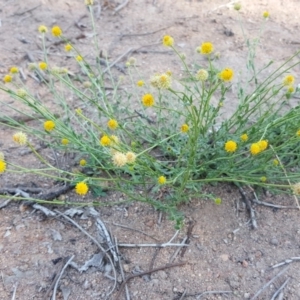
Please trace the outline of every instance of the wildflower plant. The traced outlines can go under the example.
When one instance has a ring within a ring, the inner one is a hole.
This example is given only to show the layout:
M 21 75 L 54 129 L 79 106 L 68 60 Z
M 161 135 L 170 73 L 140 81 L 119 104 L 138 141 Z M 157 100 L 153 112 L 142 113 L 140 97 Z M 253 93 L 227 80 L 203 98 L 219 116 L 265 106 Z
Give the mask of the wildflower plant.
M 116 80 L 110 69 L 102 69 L 100 62 L 94 67 L 67 38 L 60 27 L 56 25 L 50 30 L 50 34 L 64 42 L 63 48 L 71 54 L 84 75 L 82 82 L 75 81 L 65 68 L 54 67 L 46 52 L 45 35 L 49 34 L 46 25 L 41 25 L 38 30 L 42 36 L 44 55 L 43 61 L 29 67 L 41 76 L 45 85 L 55 100 L 56 110 L 51 111 L 21 81 L 16 67 L 12 67 L 10 74 L 5 75 L 0 86 L 2 91 L 23 104 L 30 110 L 25 112 L 9 104 L 5 104 L 20 114 L 30 115 L 39 122 L 33 127 L 1 114 L 1 120 L 6 119 L 5 125 L 16 129 L 12 139 L 22 147 L 29 147 L 46 168 L 27 170 L 4 158 L 0 158 L 0 173 L 11 172 L 31 172 L 51 177 L 56 173 L 55 179 L 70 183 L 78 195 L 85 196 L 91 191 L 99 190 L 104 182 L 108 182 L 107 189 L 124 193 L 128 199 L 148 203 L 161 210 L 166 211 L 179 228 L 183 217 L 177 210 L 178 205 L 194 197 L 207 197 L 221 205 L 221 198 L 201 193 L 205 184 L 225 182 L 267 188 L 275 192 L 299 194 L 300 168 L 300 106 L 287 110 L 288 93 L 286 89 L 294 85 L 295 79 L 292 71 L 300 62 L 297 57 L 299 51 L 280 66 L 272 69 L 272 62 L 263 68 L 272 70 L 266 79 L 255 68 L 254 47 L 249 47 L 247 66 L 253 75 L 247 81 L 247 85 L 243 87 L 233 66 L 221 68 L 211 54 L 218 47 L 205 40 L 197 49 L 197 55 L 204 55 L 207 61 L 200 67 L 177 51 L 175 38 L 167 35 L 162 38 L 162 44 L 172 50 L 182 64 L 185 77 L 180 79 L 174 72 L 166 71 L 160 74 L 153 74 L 149 79 L 138 76 L 136 63 L 131 59 L 128 63 L 128 75 L 132 83 L 132 91 L 120 89 L 121 82 Z M 78 154 L 77 166 L 81 169 L 75 171 L 59 167 L 40 155 L 31 141 L 34 137 L 42 140 L 49 148 Z M 222 107 L 232 106 L 229 96 L 233 80 L 238 82 L 237 104 L 231 116 L 222 119 Z M 66 92 L 76 99 L 77 107 L 67 101 L 65 96 Z M 93 1 L 85 1 L 90 12 L 93 26 Z M 113 93 L 109 93 L 104 89 L 108 82 L 113 88 Z M 166 191 L 164 199 L 158 199 L 160 188 Z M 97 34 L 95 34 L 95 53 L 99 53 Z M 101 198 L 92 203 L 101 206 Z M 218 104 L 213 103 L 212 98 L 218 99 Z M 84 172 L 87 167 L 93 172 Z

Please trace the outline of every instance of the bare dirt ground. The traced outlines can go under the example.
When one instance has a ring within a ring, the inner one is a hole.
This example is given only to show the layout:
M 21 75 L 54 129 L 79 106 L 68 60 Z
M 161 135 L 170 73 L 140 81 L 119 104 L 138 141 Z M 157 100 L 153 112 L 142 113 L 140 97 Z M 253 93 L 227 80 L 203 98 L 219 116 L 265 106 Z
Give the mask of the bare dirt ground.
M 292 257 L 300 257 L 300 227 L 298 210 L 277 209 L 260 206 L 255 207 L 258 225 L 257 230 L 252 230 L 248 215 L 237 188 L 227 185 L 207 188 L 207 192 L 211 192 L 223 199 L 222 205 L 218 206 L 205 199 L 193 199 L 181 208 L 185 216 L 185 225 L 173 242 L 180 243 L 187 236 L 189 244 L 185 252 L 180 251 L 172 263 L 182 262 L 186 264 L 162 270 L 128 280 L 128 288 L 131 299 L 199 299 L 202 292 L 216 291 L 202 295 L 201 299 L 249 299 L 288 265 L 288 269 L 265 288 L 256 299 L 271 299 L 276 290 L 288 279 L 282 299 L 300 299 L 300 270 L 298 261 L 270 270 L 269 267 Z M 202 63 L 204 59 L 195 53 L 195 48 L 204 41 L 211 41 L 221 56 L 218 62 L 220 67 L 228 66 L 240 71 L 240 78 L 245 72 L 245 59 L 247 54 L 237 12 L 225 6 L 226 1 L 146 0 L 132 0 L 118 13 L 113 12 L 121 2 L 105 0 L 95 6 L 95 14 L 101 50 L 106 51 L 112 61 L 131 48 L 136 49 L 142 47 L 149 52 L 135 53 L 140 71 L 147 79 L 151 74 L 169 69 L 180 72 L 178 61 L 161 46 L 161 38 L 165 33 L 173 36 L 179 49 L 186 54 L 188 62 Z M 0 210 L 0 299 L 51 299 L 55 278 L 68 257 L 74 256 L 73 261 L 81 266 L 100 251 L 89 238 L 67 221 L 59 217 L 46 217 L 39 211 L 21 206 L 19 202 L 12 202 Z M 42 57 L 37 29 L 40 24 L 50 26 L 58 23 L 65 33 L 88 59 L 94 57 L 91 51 L 92 31 L 86 9 L 82 0 L 7 0 L 0 2 L 0 33 L 0 75 L 4 76 L 11 65 L 18 65 L 26 74 L 29 57 L 38 62 Z M 271 18 L 266 22 L 257 54 L 257 65 L 264 65 L 270 60 L 282 62 L 294 53 L 300 46 L 299 30 L 300 26 L 300 0 L 279 1 L 244 0 L 240 14 L 246 35 L 253 38 L 257 36 L 262 22 L 262 11 L 270 11 Z M 133 203 L 96 209 L 101 219 L 120 243 L 166 243 L 175 234 L 174 223 L 163 217 L 159 223 L 159 214 L 150 207 L 139 203 Z M 71 267 L 67 268 L 59 282 L 56 299 L 105 299 L 107 293 L 113 286 L 113 281 L 105 276 L 98 267 L 94 266 L 81 273 Z M 132 248 L 120 247 L 121 260 L 126 277 L 141 271 L 147 271 L 170 263 L 177 247 L 167 247 L 160 250 L 156 247 L 142 247 Z M 2 125 L 0 129 L 0 148 L 11 162 L 25 166 L 42 166 L 29 153 L 15 146 L 11 140 L 12 130 Z M 8 172 L 0 176 L 0 188 L 17 187 L 38 187 L 48 191 L 53 185 L 51 180 L 25 174 L 12 174 Z M 95 211 L 85 207 L 83 214 L 74 216 L 74 220 L 93 236 L 98 238 L 95 222 Z M 54 39 L 49 34 L 50 56 L 53 60 L 62 61 L 75 73 L 79 70 L 69 60 L 61 45 L 56 45 Z M 259 194 L 260 200 L 277 204 L 295 206 L 294 198 L 286 196 L 276 196 L 267 192 Z M 94 199 L 90 194 L 85 200 L 117 201 L 124 200 L 122 194 L 110 193 L 105 197 Z M 72 191 L 62 197 L 75 202 L 79 199 Z M 118 272 L 118 285 L 111 298 L 116 299 L 122 280 Z M 225 115 L 230 115 L 232 107 L 230 98 L 228 104 L 223 107 Z M 28 84 L 39 90 L 39 85 L 28 77 Z M 2 104 L 0 114 L 13 114 Z M 2 101 L 14 104 L 12 100 L 1 94 Z M 300 67 L 292 71 L 300 79 Z M 299 99 L 292 99 L 291 105 L 299 103 Z M 118 299 L 125 299 L 124 289 Z M 58 207 L 60 211 L 64 211 L 68 208 Z M 229 290 L 228 294 L 216 293 Z M 126 57 L 119 62 L 124 65 Z M 52 211 L 57 207 L 48 206 Z

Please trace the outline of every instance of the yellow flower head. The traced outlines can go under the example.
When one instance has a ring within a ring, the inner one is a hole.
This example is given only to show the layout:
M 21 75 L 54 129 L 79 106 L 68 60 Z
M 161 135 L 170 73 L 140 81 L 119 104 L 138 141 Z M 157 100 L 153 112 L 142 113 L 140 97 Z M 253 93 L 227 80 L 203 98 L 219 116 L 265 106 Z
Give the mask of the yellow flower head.
M 85 159 L 81 159 L 79 163 L 80 166 L 85 166 L 87 162 L 86 161 Z
M 41 33 L 47 33 L 48 30 L 46 26 L 45 25 L 41 25 L 38 27 L 38 31 Z
M 58 37 L 60 37 L 62 35 L 62 31 L 60 27 L 58 26 L 53 26 L 51 31 L 53 36 Z
M 276 159 L 273 160 L 273 165 L 276 166 L 280 165 L 279 164 L 279 161 Z
M 27 141 L 27 135 L 25 133 L 21 132 L 18 132 L 14 134 L 13 137 L 14 142 L 16 142 L 18 144 L 22 146 L 26 145 Z
M 263 16 L 265 19 L 269 18 L 270 15 L 268 11 L 264 11 L 266 12 L 263 12 Z
M 65 145 L 69 144 L 69 140 L 65 138 L 64 137 L 61 141 L 62 144 Z
M 11 74 L 15 74 L 19 72 L 19 69 L 15 66 L 14 66 L 10 68 L 10 72 Z
M 263 176 L 259 179 L 263 182 L 266 182 L 267 180 L 268 179 L 264 176 Z
M 140 80 L 136 83 L 138 87 L 142 87 L 144 85 L 144 81 L 142 80 Z
M 232 80 L 234 75 L 234 71 L 233 70 L 229 68 L 226 68 L 222 70 L 219 74 L 219 78 L 224 81 L 230 81 Z
M 241 3 L 240 2 L 236 2 L 234 5 L 234 9 L 238 11 L 241 9 Z
M 162 40 L 164 46 L 169 47 L 173 46 L 174 44 L 174 40 L 171 36 L 167 35 L 166 34 L 163 38 L 163 42 Z
M 80 195 L 86 195 L 89 189 L 87 184 L 84 182 L 80 182 L 76 184 L 75 189 L 76 193 Z
M 240 137 L 240 139 L 244 142 L 246 142 L 248 140 L 248 136 L 245 132 L 245 134 L 242 134 Z
M 89 6 L 93 5 L 94 1 L 95 0 L 85 0 L 85 5 Z
M 130 164 L 135 162 L 136 158 L 136 154 L 130 151 L 126 153 L 126 158 L 128 163 L 130 163 Z
M 213 44 L 210 42 L 203 42 L 201 46 L 197 48 L 197 52 L 199 52 L 204 55 L 207 55 L 213 52 L 214 48 Z
M 100 140 L 100 144 L 105 147 L 110 145 L 111 143 L 111 139 L 106 135 L 104 135 Z
M 181 127 L 181 132 L 185 133 L 189 130 L 189 126 L 187 124 L 183 124 Z
M 171 77 L 172 76 L 172 72 L 169 70 L 168 69 L 165 73 L 169 76 Z
M 133 66 L 136 65 L 137 61 L 136 58 L 132 57 L 131 56 L 128 60 L 129 64 Z
M 12 81 L 12 76 L 7 74 L 8 75 L 5 75 L 3 79 L 4 83 L 8 83 Z
M 73 47 L 72 46 L 72 45 L 68 43 L 68 45 L 67 43 L 64 47 L 66 52 L 67 52 L 71 51 Z
M 55 124 L 52 120 L 48 120 L 44 122 L 44 129 L 49 132 L 53 130 L 55 128 Z
M 160 176 L 158 179 L 158 183 L 161 185 L 165 184 L 166 182 L 166 177 L 164 176 Z
M 295 91 L 295 89 L 293 85 L 290 85 L 287 90 L 287 93 L 290 94 L 294 93 Z
M 77 62 L 81 62 L 83 60 L 82 56 L 78 55 L 79 56 L 75 56 L 77 57 L 75 58 Z
M 297 183 L 293 185 L 292 186 L 293 193 L 296 195 L 300 195 L 300 182 Z
M 295 79 L 293 75 L 290 74 L 286 76 L 285 77 L 283 80 L 283 85 L 288 86 L 290 86 L 294 84 Z
M 207 71 L 205 69 L 201 69 L 197 71 L 196 75 L 196 79 L 200 81 L 205 81 L 207 80 L 209 75 Z
M 226 142 L 224 147 L 227 152 L 232 152 L 232 153 L 236 151 L 237 149 L 237 143 L 235 142 L 236 141 L 230 140 Z
M 6 168 L 6 162 L 4 160 L 0 160 L 0 173 L 1 173 L 5 172 Z
M 142 98 L 142 102 L 144 106 L 149 107 L 150 107 L 154 105 L 154 98 L 152 94 L 145 94 Z
M 127 163 L 127 159 L 126 155 L 120 152 L 116 151 L 113 156 L 112 158 L 113 164 L 117 167 L 122 167 Z
M 76 110 L 75 108 L 75 112 L 79 115 L 83 114 L 82 113 L 82 109 L 81 108 L 77 108 Z
M 4 161 L 5 157 L 4 153 L 2 152 L 0 152 L 0 160 Z
M 115 119 L 110 119 L 107 123 L 107 127 L 108 125 L 109 129 L 114 130 L 118 127 L 118 123 Z
M 217 198 L 214 200 L 215 204 L 220 205 L 222 202 L 221 198 Z
M 22 89 L 18 89 L 16 92 L 16 94 L 20 97 L 24 98 L 27 94 L 26 90 Z
M 158 78 L 158 88 L 161 89 L 169 89 L 171 86 L 171 77 L 165 73 L 163 74 L 161 74 Z
M 298 131 L 297 129 L 296 135 L 300 137 L 300 128 Z
M 48 66 L 46 62 L 39 62 L 39 68 L 42 70 L 46 70 Z
M 266 140 L 262 140 L 258 142 L 258 144 L 261 149 L 261 151 L 264 151 L 268 146 L 268 141 Z
M 252 155 L 256 155 L 262 151 L 260 145 L 257 143 L 252 143 L 250 147 L 250 151 Z

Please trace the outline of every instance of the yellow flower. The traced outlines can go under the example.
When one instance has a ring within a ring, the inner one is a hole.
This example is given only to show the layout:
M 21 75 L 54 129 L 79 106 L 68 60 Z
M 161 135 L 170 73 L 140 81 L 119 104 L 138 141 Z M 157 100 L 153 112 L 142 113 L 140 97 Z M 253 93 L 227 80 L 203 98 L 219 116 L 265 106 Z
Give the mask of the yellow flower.
M 49 132 L 53 130 L 55 128 L 55 124 L 52 120 L 48 120 L 44 122 L 44 129 Z
M 5 172 L 6 168 L 6 162 L 4 160 L 0 160 L 0 173 L 1 173 Z
M 234 9 L 238 11 L 241 9 L 241 3 L 240 2 L 236 2 L 234 5 Z
M 221 198 L 217 198 L 214 200 L 215 204 L 220 205 L 222 202 Z
M 292 186 L 293 193 L 296 195 L 300 195 L 300 182 L 297 183 L 293 185 Z
M 109 129 L 114 130 L 118 127 L 118 123 L 115 119 L 110 119 L 107 123 L 107 127 L 108 125 Z
M 197 51 L 204 55 L 207 55 L 213 52 L 214 48 L 213 44 L 210 42 L 203 42 L 201 46 L 197 48 Z
M 204 69 L 200 69 L 196 74 L 196 79 L 200 81 L 206 81 L 208 79 L 208 75 L 209 75 L 207 71 Z
M 115 152 L 112 158 L 113 164 L 118 167 L 122 167 L 127 163 L 127 159 L 126 155 L 122 153 L 117 151 L 118 152 Z
M 283 80 L 283 85 L 286 86 L 290 86 L 294 84 L 295 79 L 293 75 L 290 74 L 286 76 L 285 77 Z
M 24 98 L 27 94 L 26 90 L 22 89 L 18 89 L 16 92 L 16 94 L 20 97 Z
M 106 135 L 104 135 L 100 140 L 100 144 L 105 147 L 105 146 L 109 146 L 111 143 L 111 139 Z
M 168 75 L 164 73 L 165 74 L 161 74 L 158 78 L 158 88 L 161 89 L 169 89 L 171 86 L 171 77 Z
M 131 56 L 128 60 L 129 64 L 134 66 L 135 64 L 136 66 L 136 58 L 132 57 Z
M 280 165 L 279 164 L 279 161 L 276 159 L 273 160 L 273 165 L 276 166 Z
M 83 114 L 82 113 L 82 109 L 81 108 L 77 108 L 76 110 L 75 108 L 75 112 L 79 115 Z
M 300 128 L 298 131 L 297 129 L 296 135 L 300 137 Z
M 69 140 L 65 138 L 64 137 L 61 141 L 62 144 L 65 145 L 69 144 Z
M 85 166 L 87 162 L 86 161 L 85 159 L 81 159 L 79 163 L 80 166 Z
M 26 145 L 27 141 L 27 135 L 25 133 L 21 132 L 18 132 L 14 134 L 13 137 L 14 142 L 15 142 L 20 145 L 22 145 L 20 146 Z
M 42 70 L 46 70 L 48 66 L 46 62 L 39 62 L 39 68 Z
M 291 94 L 295 92 L 295 89 L 293 85 L 290 85 L 287 90 L 287 93 Z
M 149 107 L 150 107 L 154 105 L 154 98 L 152 94 L 145 94 L 142 98 L 142 102 L 144 106 Z
M 262 151 L 260 145 L 257 143 L 252 143 L 250 147 L 250 151 L 252 155 L 256 155 Z
M 224 81 L 231 81 L 233 78 L 234 74 L 233 70 L 229 68 L 226 68 L 222 70 L 219 74 L 219 78 Z
M 263 16 L 265 19 L 269 18 L 270 15 L 268 11 L 264 11 L 266 12 L 263 12 Z
M 181 132 L 185 133 L 189 130 L 189 126 L 187 124 L 183 124 L 181 127 Z
M 47 33 L 48 30 L 46 26 L 45 25 L 41 25 L 38 27 L 38 31 L 41 33 Z
M 75 189 L 76 193 L 80 195 L 86 195 L 89 189 L 87 184 L 84 182 L 80 182 L 76 184 Z
M 71 51 L 73 47 L 72 46 L 72 45 L 68 43 L 69 44 L 66 44 L 64 48 L 66 49 L 64 50 L 68 52 Z
M 235 152 L 237 149 L 237 143 L 235 142 L 236 141 L 230 140 L 226 142 L 224 147 L 227 152 Z
M 53 36 L 58 37 L 60 37 L 62 35 L 62 31 L 60 27 L 58 26 L 53 26 L 51 31 Z
M 240 139 L 244 142 L 246 142 L 248 140 L 248 136 L 245 132 L 245 134 L 242 134 L 240 137 Z
M 172 72 L 169 70 L 165 72 L 167 73 L 166 74 L 171 77 L 172 76 Z
M 144 85 L 144 81 L 142 80 L 140 80 L 136 83 L 138 87 L 142 87 Z
M 85 88 L 89 88 L 93 85 L 92 84 L 90 81 L 87 81 L 83 82 L 84 89 Z
M 4 161 L 5 157 L 3 152 L 0 152 L 0 160 Z
M 19 69 L 15 66 L 14 66 L 10 68 L 10 73 L 15 74 L 19 72 Z
M 7 74 L 8 75 L 5 75 L 3 79 L 4 83 L 8 83 L 12 81 L 12 76 Z
M 219 107 L 223 107 L 223 102 L 221 100 L 218 105 Z
M 173 46 L 174 44 L 174 40 L 171 36 L 167 35 L 166 34 L 163 38 L 163 45 L 167 47 Z
M 268 179 L 264 176 L 263 176 L 259 179 L 263 182 L 266 182 L 267 180 Z
M 258 142 L 258 144 L 261 149 L 261 151 L 264 151 L 268 146 L 268 141 L 266 140 L 262 140 Z
M 83 60 L 82 56 L 78 55 L 79 56 L 75 56 L 77 57 L 75 58 L 77 62 L 81 62 Z
M 160 176 L 158 179 L 158 183 L 161 185 L 165 184 L 166 182 L 166 177 L 164 176 Z
M 85 0 L 85 5 L 89 6 L 93 5 L 94 1 L 92 0 Z
M 130 151 L 126 153 L 127 162 L 130 163 L 134 163 L 136 159 L 136 154 Z

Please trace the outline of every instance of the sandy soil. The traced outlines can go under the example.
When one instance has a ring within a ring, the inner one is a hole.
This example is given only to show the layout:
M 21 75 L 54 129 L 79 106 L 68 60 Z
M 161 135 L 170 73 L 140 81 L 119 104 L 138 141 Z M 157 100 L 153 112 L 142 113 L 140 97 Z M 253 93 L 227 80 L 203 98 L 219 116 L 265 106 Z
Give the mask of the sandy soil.
M 204 199 L 195 199 L 180 208 L 185 216 L 185 225 L 173 242 L 180 243 L 188 235 L 190 243 L 185 252 L 179 252 L 173 262 L 185 262 L 184 265 L 158 271 L 146 276 L 134 278 L 127 283 L 131 299 L 200 299 L 200 293 L 211 291 L 230 291 L 228 294 L 204 294 L 201 299 L 249 299 L 286 266 L 269 270 L 269 267 L 289 258 L 300 256 L 300 227 L 298 211 L 256 206 L 258 229 L 252 231 L 247 212 L 235 187 L 221 185 L 217 187 L 207 187 L 207 192 L 212 192 L 223 199 L 222 205 L 218 206 Z M 135 54 L 141 74 L 147 79 L 151 74 L 169 69 L 180 75 L 179 62 L 160 45 L 161 37 L 167 33 L 174 37 L 180 51 L 186 54 L 188 63 L 204 64 L 204 59 L 195 53 L 195 48 L 203 41 L 212 41 L 221 56 L 217 63 L 221 67 L 230 66 L 239 71 L 233 86 L 234 91 L 238 77 L 242 78 L 246 71 L 245 60 L 247 53 L 237 12 L 229 8 L 226 1 L 144 0 L 132 0 L 118 13 L 113 12 L 120 2 L 105 0 L 95 6 L 95 14 L 101 48 L 113 61 L 131 48 L 136 49 L 143 46 L 148 52 Z M 46 217 L 39 211 L 12 202 L 0 210 L 0 299 L 51 299 L 52 283 L 68 257 L 75 255 L 73 261 L 81 266 L 100 250 L 89 238 L 67 221 L 58 217 Z M 0 73 L 2 77 L 11 65 L 18 65 L 27 75 L 27 83 L 38 90 L 50 101 L 38 83 L 28 77 L 27 65 L 30 57 L 36 62 L 43 58 L 36 29 L 41 23 L 50 26 L 58 23 L 65 33 L 89 60 L 96 56 L 91 50 L 92 29 L 82 0 L 25 0 L 2 0 L 0 4 L 1 33 L 0 38 Z M 300 27 L 299 0 L 281 1 L 243 0 L 240 15 L 246 35 L 252 38 L 257 37 L 262 23 L 262 12 L 268 10 L 271 16 L 265 24 L 257 55 L 257 65 L 261 66 L 273 60 L 277 63 L 284 61 L 300 47 L 299 31 Z M 159 223 L 159 214 L 150 207 L 139 202 L 111 207 L 96 208 L 101 219 L 120 243 L 165 243 L 175 234 L 174 224 L 164 217 Z M 68 266 L 59 282 L 56 299 L 104 299 L 114 283 L 95 266 L 81 273 Z M 120 247 L 121 261 L 126 276 L 168 264 L 177 248 L 138 247 L 132 248 Z M 289 268 L 269 285 L 256 299 L 270 299 L 276 290 L 288 279 L 288 283 L 284 290 L 284 299 L 300 299 L 300 276 L 299 261 L 289 263 Z M 31 155 L 16 147 L 11 140 L 12 130 L 1 125 L 0 130 L 0 148 L 9 160 L 27 166 L 42 166 Z M 7 173 L 0 176 L 0 188 L 15 187 L 37 187 L 47 190 L 53 186 L 53 182 L 39 177 L 22 174 L 18 176 Z M 55 62 L 63 61 L 75 74 L 79 70 L 66 55 L 61 44 L 56 46 L 54 38 L 49 36 L 50 56 Z M 85 208 L 83 213 L 72 218 L 94 237 L 99 238 L 95 224 L 95 212 Z M 283 205 L 295 205 L 293 198 L 261 193 L 260 200 Z M 123 201 L 123 195 L 110 192 L 102 201 Z M 116 299 L 122 281 L 118 266 L 118 285 L 110 299 Z M 223 108 L 225 117 L 231 114 L 234 105 L 230 101 Z M 75 202 L 79 199 L 72 191 L 62 196 Z M 2 104 L 0 115 L 7 114 L 18 117 Z M 12 100 L 1 94 L 1 102 L 15 104 Z M 300 79 L 300 67 L 292 71 Z M 299 104 L 299 99 L 291 99 L 291 105 Z M 118 299 L 126 299 L 124 290 Z M 120 61 L 122 67 L 126 61 L 126 57 Z M 94 199 L 89 195 L 87 202 Z M 62 212 L 68 209 L 59 207 Z M 58 207 L 48 206 L 52 210 Z

